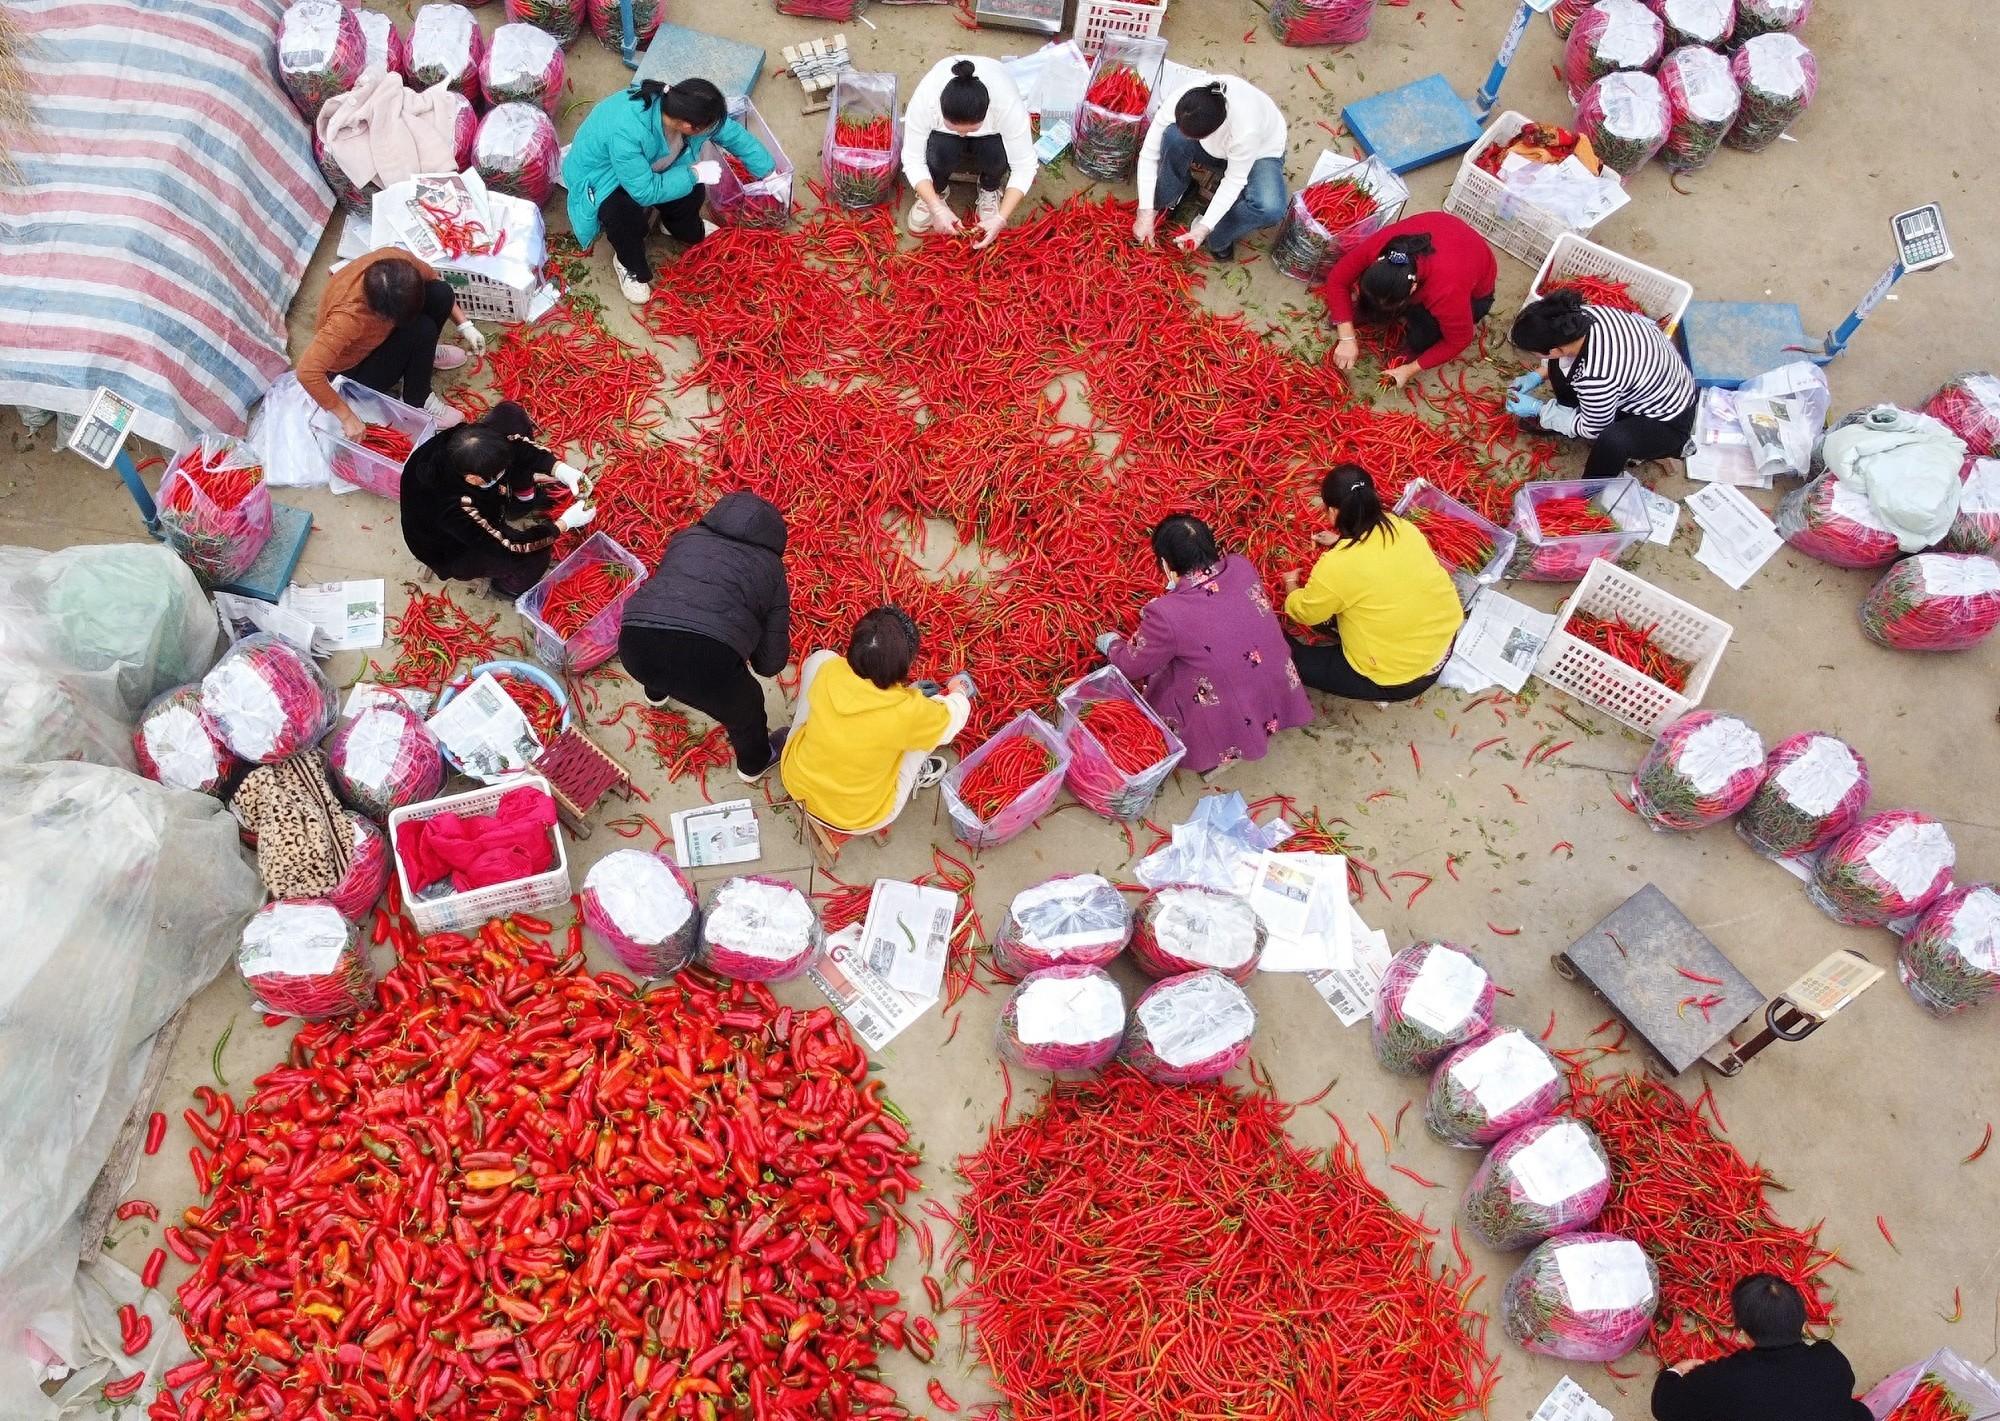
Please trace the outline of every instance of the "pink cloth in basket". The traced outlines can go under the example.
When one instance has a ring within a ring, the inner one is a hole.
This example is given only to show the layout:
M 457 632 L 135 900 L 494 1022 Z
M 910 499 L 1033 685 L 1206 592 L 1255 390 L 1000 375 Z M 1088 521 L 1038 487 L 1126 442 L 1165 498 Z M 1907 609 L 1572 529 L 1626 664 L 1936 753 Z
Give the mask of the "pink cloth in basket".
M 449 876 L 458 893 L 515 881 L 547 872 L 556 862 L 552 831 L 557 815 L 555 803 L 546 792 L 528 785 L 505 792 L 491 814 L 468 816 L 449 811 L 424 820 L 412 820 L 398 826 L 396 848 L 413 889 L 421 889 Z

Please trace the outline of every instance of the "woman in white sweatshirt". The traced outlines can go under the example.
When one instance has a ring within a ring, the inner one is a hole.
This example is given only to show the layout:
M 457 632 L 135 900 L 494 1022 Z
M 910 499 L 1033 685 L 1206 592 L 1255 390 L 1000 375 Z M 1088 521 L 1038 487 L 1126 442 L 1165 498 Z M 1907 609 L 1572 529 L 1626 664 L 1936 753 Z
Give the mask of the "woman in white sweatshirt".
M 1270 97 L 1240 77 L 1225 77 L 1191 83 L 1166 96 L 1147 131 L 1137 162 L 1137 186 L 1140 206 L 1134 226 L 1134 239 L 1141 244 L 1152 242 L 1159 213 L 1173 209 L 1185 195 L 1195 166 L 1221 170 L 1222 177 L 1205 212 L 1174 243 L 1186 252 L 1201 244 L 1218 260 L 1232 259 L 1237 238 L 1278 223 L 1285 213 L 1288 196 L 1283 170 L 1288 123 Z
M 982 249 L 993 242 L 1030 187 L 1037 169 L 1029 114 L 1017 88 L 997 59 L 961 54 L 938 62 L 914 88 L 905 114 L 902 158 L 905 177 L 916 194 L 906 226 L 913 235 L 952 234 L 961 226 L 946 199 L 953 172 L 970 170 L 978 177 L 977 223 L 982 233 L 972 246 Z

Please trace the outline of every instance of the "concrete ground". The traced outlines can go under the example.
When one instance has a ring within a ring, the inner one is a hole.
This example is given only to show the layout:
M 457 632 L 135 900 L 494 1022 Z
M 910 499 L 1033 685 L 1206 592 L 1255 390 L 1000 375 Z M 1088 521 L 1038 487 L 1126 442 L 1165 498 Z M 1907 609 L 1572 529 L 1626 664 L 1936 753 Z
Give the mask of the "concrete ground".
M 1604 1011 L 1547 960 L 1644 882 L 1656 883 L 1770 993 L 1838 946 L 1893 964 L 1890 936 L 1833 927 L 1788 878 L 1722 831 L 1677 838 L 1652 834 L 1611 801 L 1643 743 L 1546 688 L 1505 726 L 1453 693 L 1385 710 L 1342 702 L 1224 783 L 1253 797 L 1280 790 L 1350 821 L 1355 840 L 1384 874 L 1407 868 L 1438 875 L 1414 912 L 1371 891 L 1361 910 L 1399 946 L 1421 936 L 1477 943 L 1514 995 L 1501 1016 L 1537 1032 L 1553 1008 L 1559 1044 L 1578 1044 Z M 1835 322 L 1890 258 L 1887 215 L 1926 199 L 1943 201 L 1960 254 L 1954 265 L 1903 284 L 1832 371 L 1836 412 L 1878 400 L 1919 402 L 1948 374 L 2000 361 L 2000 319 L 1993 315 L 2000 197 L 1982 140 L 2000 92 L 1990 70 L 1996 19 L 1982 0 L 1929 0 L 1925 5 L 1823 5 L 1804 35 L 1820 59 L 1821 93 L 1792 141 L 1755 156 L 1726 151 L 1678 195 L 1656 164 L 1635 180 L 1632 205 L 1599 228 L 1599 240 L 1692 281 L 1702 297 L 1797 300 L 1813 330 Z M 1969 1168 L 1958 1163 L 2000 1109 L 2000 1043 L 1991 1014 L 1938 1023 L 1918 1011 L 1891 975 L 1807 1043 L 1773 1050 L 1717 1090 L 1737 1145 L 1790 1186 L 1775 1202 L 1787 1222 L 1825 1221 L 1824 1239 L 1858 1270 L 1835 1273 L 1843 1344 L 1864 1385 L 1947 1344 L 1977 1362 L 2000 1349 L 1999 1150 Z M 1671 549 L 1646 549 L 1637 570 L 1732 623 L 1737 631 L 1707 701 L 1747 715 L 1770 741 L 1815 726 L 1847 737 L 1870 761 L 1878 806 L 1920 806 L 1950 825 L 1965 880 L 2000 873 L 1995 650 L 1924 659 L 1877 649 L 1859 634 L 1854 610 L 1870 579 L 1783 551 L 1739 594 L 1694 564 L 1686 530 Z M 1337 54 L 1279 47 L 1252 0 L 1175 0 L 1164 31 L 1182 62 L 1245 73 L 1293 114 L 1292 176 L 1308 169 L 1342 103 L 1436 70 L 1467 91 L 1479 81 L 1512 8 L 1510 0 L 1422 0 L 1380 13 L 1370 40 Z M 884 1075 L 924 1142 L 929 1183 L 948 1194 L 952 1159 L 981 1141 L 1002 1088 L 989 1041 L 999 998 L 973 996 L 955 1040 L 932 1014 L 882 1054 Z M 1261 1016 L 1256 1054 L 1294 1100 L 1339 1077 L 1328 1103 L 1355 1127 L 1369 1110 L 1386 1118 L 1416 1092 L 1374 1066 L 1363 1027 L 1344 1031 L 1304 981 L 1267 975 L 1251 985 Z M 0 479 L 0 541 L 51 547 L 136 536 L 132 513 L 114 481 L 35 446 Z M 1061 869 L 1126 874 L 1124 837 L 1086 813 L 1067 812 L 981 861 L 977 901 L 990 928 L 1015 890 Z M 299 577 L 387 576 L 392 590 L 415 571 L 384 502 L 289 491 L 318 520 Z M 846 30 L 858 64 L 914 78 L 949 50 L 1020 54 L 1036 41 L 1001 31 L 966 32 L 945 8 L 876 6 Z M 186 1089 L 208 1077 L 210 1048 L 227 1026 L 226 1073 L 237 1087 L 279 1058 L 287 1033 L 259 1026 L 233 974 L 202 993 L 161 1102 L 173 1114 Z M 1532 1359 L 1498 1338 L 1504 1372 L 1493 1414 L 1524 1417 L 1567 1369 L 1622 1418 L 1643 1416 L 1649 1365 L 1627 1392 L 1599 1369 Z M 1476 1162 L 1406 1128 L 1394 1159 L 1447 1184 L 1435 1194 L 1388 1170 L 1361 1127 L 1369 1168 L 1398 1205 L 1441 1219 Z M 852 844 L 839 869 L 850 881 L 918 873 L 945 836 L 924 798 L 884 846 Z M 1558 45 L 1538 20 L 1504 89 L 1502 105 L 1551 122 L 1570 116 L 1550 67 Z M 778 49 L 831 30 L 740 0 L 671 17 Z M 799 116 L 790 79 L 762 82 L 758 103 L 795 161 L 812 170 L 823 118 Z M 168 1148 L 143 1170 L 137 1191 L 176 1209 L 189 1195 L 176 1126 Z M 570 54 L 579 101 L 624 81 L 618 62 L 586 38 Z M 1262 262 L 1249 268 L 1246 303 L 1271 312 L 1300 291 Z M 767 864 L 802 868 L 810 861 L 783 818 L 766 815 Z M 334 242 L 326 240 L 293 313 L 294 342 L 302 344 Z M 1438 204 L 1456 167 L 1446 162 L 1412 175 L 1413 211 Z M 1154 809 L 1162 824 L 1185 818 L 1203 787 L 1182 776 Z M 984 1396 L 976 1371 L 948 1350 L 938 1370 L 962 1400 Z M 695 801 L 693 785 L 666 786 L 641 769 L 657 815 Z M 1577 740 L 1555 763 L 1522 769 L 1521 756 L 1546 734 Z M 1503 257 L 1500 310 L 1512 310 L 1533 273 Z M 1474 1305 L 1490 1309 L 1511 1259 L 1492 1256 Z M 603 832 L 572 848 L 577 870 L 625 841 Z M 891 1363 L 906 1398 L 922 1394 L 914 1363 Z M 1567 589 L 1527 586 L 1515 593 L 1552 609 Z M 1332 1127 L 1315 1111 L 1295 1129 L 1319 1145 Z M 599 293 L 618 304 L 601 250 L 594 263 Z M 1504 732 L 1508 744 L 1471 760 L 1470 744 Z M 135 1265 L 151 1241 L 142 1233 L 118 1251 Z M 1462 855 L 1463 882 L 1442 875 L 1446 855 Z M 801 982 L 781 994 L 804 1004 L 816 994 Z M 1898 1253 L 1875 1230 L 1878 1213 L 1895 1232 Z M 332 668 L 351 681 L 358 656 Z

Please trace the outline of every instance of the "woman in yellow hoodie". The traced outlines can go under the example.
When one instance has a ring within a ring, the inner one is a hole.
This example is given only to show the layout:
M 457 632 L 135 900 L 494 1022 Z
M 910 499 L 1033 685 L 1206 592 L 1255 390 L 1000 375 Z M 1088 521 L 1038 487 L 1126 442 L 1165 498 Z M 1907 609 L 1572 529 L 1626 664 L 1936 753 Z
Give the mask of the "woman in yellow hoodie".
M 814 818 L 846 834 L 872 833 L 888 826 L 903 809 L 915 789 L 941 779 L 945 762 L 930 752 L 951 741 L 967 722 L 973 688 L 970 677 L 955 674 L 941 693 L 932 694 L 907 680 L 921 644 L 915 621 L 900 608 L 882 607 L 864 614 L 854 626 L 844 659 L 828 651 L 815 652 L 803 663 L 794 719 L 782 752 L 780 775 L 785 788 Z
M 1384 508 L 1371 475 L 1359 465 L 1342 463 L 1324 477 L 1321 496 L 1334 527 L 1314 536 L 1325 549 L 1302 586 L 1297 571 L 1286 572 L 1284 612 L 1292 621 L 1334 634 L 1330 644 L 1310 645 L 1288 636 L 1296 667 L 1305 686 L 1340 697 L 1387 702 L 1413 699 L 1434 684 L 1464 618 L 1453 583 L 1418 527 Z

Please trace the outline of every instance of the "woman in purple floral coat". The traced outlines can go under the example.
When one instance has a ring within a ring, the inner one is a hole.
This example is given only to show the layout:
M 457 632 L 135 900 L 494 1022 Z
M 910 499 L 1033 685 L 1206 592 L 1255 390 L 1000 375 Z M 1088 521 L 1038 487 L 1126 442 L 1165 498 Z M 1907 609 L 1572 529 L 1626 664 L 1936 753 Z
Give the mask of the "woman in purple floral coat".
M 1106 632 L 1096 642 L 1109 661 L 1142 689 L 1147 702 L 1188 747 L 1183 766 L 1202 775 L 1236 761 L 1262 759 L 1273 734 L 1310 723 L 1314 714 L 1288 650 L 1282 628 L 1257 570 L 1241 556 L 1220 554 L 1212 530 L 1197 517 L 1174 514 L 1154 528 L 1150 542 L 1166 577 L 1167 592 L 1144 605 L 1138 628 L 1129 638 Z

